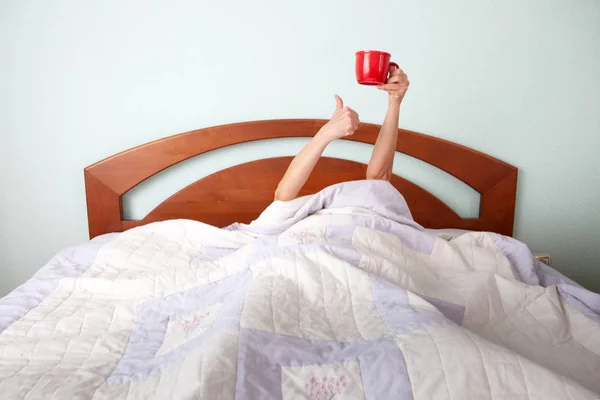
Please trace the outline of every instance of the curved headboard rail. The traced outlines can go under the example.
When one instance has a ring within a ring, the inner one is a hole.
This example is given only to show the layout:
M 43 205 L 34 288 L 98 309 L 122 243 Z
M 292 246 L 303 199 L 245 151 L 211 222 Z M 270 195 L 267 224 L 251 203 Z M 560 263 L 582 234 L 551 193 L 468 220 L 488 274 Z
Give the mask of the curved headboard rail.
M 162 215 L 158 211 L 179 194 L 175 194 L 164 202 L 140 222 L 123 220 L 121 196 L 133 187 L 161 171 L 184 160 L 209 151 L 235 144 L 264 139 L 288 137 L 312 137 L 327 120 L 314 119 L 288 119 L 245 122 L 206 128 L 168 137 L 139 146 L 115 155 L 84 169 L 90 237 L 110 232 L 117 232 L 151 221 L 176 217 L 189 218 L 185 213 Z M 449 225 L 444 227 L 492 231 L 507 235 L 512 235 L 516 194 L 517 168 L 483 153 L 452 142 L 415 132 L 400 129 L 396 150 L 438 167 L 470 186 L 481 194 L 479 218 L 445 220 Z M 362 123 L 354 135 L 344 139 L 369 144 L 375 144 L 380 125 Z M 354 167 L 353 174 L 340 174 L 350 165 L 348 160 L 329 159 L 338 162 L 326 161 L 328 170 L 346 178 L 337 180 L 364 179 L 364 174 Z M 441 211 L 441 206 L 434 206 L 427 218 L 414 218 L 426 227 L 436 227 L 435 218 Z M 275 158 L 279 163 L 270 165 L 262 163 L 261 170 L 274 172 L 274 177 L 282 177 L 285 170 L 281 163 L 282 158 Z M 253 182 L 265 176 L 258 176 L 254 179 L 247 177 L 229 190 L 243 191 L 243 187 L 252 188 Z M 222 189 L 209 185 L 201 185 L 202 190 L 217 193 Z M 263 203 L 259 202 L 247 214 L 257 216 Z M 197 193 L 199 181 L 211 182 L 208 176 L 183 189 L 179 193 L 186 191 L 195 184 Z M 416 204 L 425 195 L 419 194 L 416 199 L 407 198 L 407 202 Z M 230 217 L 232 223 L 237 216 L 233 213 Z M 394 177 L 391 183 L 398 182 L 399 177 Z M 223 225 L 229 220 L 223 219 L 219 224 Z M 235 173 L 244 171 L 238 168 Z M 315 183 L 314 188 L 321 187 Z M 221 174 L 221 182 L 225 175 Z

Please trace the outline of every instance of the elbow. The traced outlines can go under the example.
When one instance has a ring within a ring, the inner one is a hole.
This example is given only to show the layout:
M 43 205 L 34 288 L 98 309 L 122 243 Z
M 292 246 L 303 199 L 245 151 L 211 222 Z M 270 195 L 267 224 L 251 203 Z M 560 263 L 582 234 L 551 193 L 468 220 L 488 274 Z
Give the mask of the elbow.
M 392 173 L 391 169 L 387 169 L 369 170 L 368 168 L 366 175 L 366 179 L 369 180 L 381 180 L 390 181 Z

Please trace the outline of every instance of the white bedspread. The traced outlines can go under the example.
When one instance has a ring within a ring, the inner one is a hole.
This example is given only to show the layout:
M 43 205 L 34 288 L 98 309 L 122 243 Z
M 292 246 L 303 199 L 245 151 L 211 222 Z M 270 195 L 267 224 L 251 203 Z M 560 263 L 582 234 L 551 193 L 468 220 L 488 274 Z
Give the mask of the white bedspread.
M 274 203 L 255 224 L 219 229 L 198 222 L 179 220 L 156 223 L 105 237 L 62 252 L 24 285 L 0 301 L 0 393 L 2 398 L 119 399 L 123 398 L 291 399 L 596 399 L 600 390 L 600 301 L 598 296 L 559 278 L 549 287 L 540 286 L 540 271 L 529 250 L 521 242 L 495 234 L 470 232 L 456 237 L 428 232 L 413 222 L 404 200 L 388 182 L 348 182 L 288 204 Z

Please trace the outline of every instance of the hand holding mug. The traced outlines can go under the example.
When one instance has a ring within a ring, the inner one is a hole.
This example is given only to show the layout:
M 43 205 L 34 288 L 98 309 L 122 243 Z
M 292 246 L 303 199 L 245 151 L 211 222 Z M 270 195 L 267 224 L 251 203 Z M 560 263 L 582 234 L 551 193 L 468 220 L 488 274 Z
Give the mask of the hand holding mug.
M 406 74 L 403 70 L 394 66 L 390 66 L 390 78 L 383 84 L 377 85 L 377 89 L 386 91 L 389 95 L 389 100 L 400 103 L 403 99 L 410 84 Z

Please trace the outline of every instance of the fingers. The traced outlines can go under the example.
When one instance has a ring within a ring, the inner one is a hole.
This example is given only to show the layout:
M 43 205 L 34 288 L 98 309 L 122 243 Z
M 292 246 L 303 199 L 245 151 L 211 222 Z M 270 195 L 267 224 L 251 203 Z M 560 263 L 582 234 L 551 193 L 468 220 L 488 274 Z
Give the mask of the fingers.
M 325 125 L 327 134 L 331 140 L 333 140 L 352 135 L 358 129 L 359 123 L 358 115 L 355 111 L 348 107 L 344 107 L 341 98 L 335 95 L 336 99 L 336 109 L 329 122 Z
M 390 66 L 390 76 L 394 77 L 395 76 L 405 75 L 403 71 L 400 69 L 395 68 L 394 66 Z
M 386 91 L 390 94 L 400 92 L 405 93 L 408 89 L 410 83 L 407 76 L 402 69 L 398 68 L 398 69 L 395 68 L 390 70 L 390 78 L 382 85 L 378 85 L 378 89 Z
M 344 106 L 343 101 L 338 95 L 334 95 L 336 102 L 336 110 L 339 110 L 343 108 Z
M 406 75 L 406 73 L 400 68 L 396 68 L 396 66 L 392 65 L 390 65 L 389 70 L 390 76 L 403 75 L 407 76 Z
M 402 70 L 398 69 L 393 72 L 390 77 L 386 82 L 387 83 L 396 83 L 405 81 L 408 82 L 408 80 L 407 76 Z
M 343 101 L 340 96 L 334 95 L 336 102 L 336 109 L 334 113 L 334 117 L 331 119 L 340 119 L 346 122 L 347 129 L 352 130 L 347 134 L 350 134 L 358 128 L 359 122 L 358 114 L 354 110 L 349 107 L 344 105 Z
M 402 81 L 404 80 L 396 81 L 388 80 L 386 84 L 381 84 L 377 85 L 377 88 L 381 89 L 385 89 L 402 88 L 407 88 L 411 85 L 409 81 Z
M 359 117 L 357 112 L 348 107 L 344 107 L 341 111 L 343 115 L 345 121 L 346 129 L 346 135 L 352 135 L 357 128 L 358 130 L 359 122 Z
M 382 84 L 377 86 L 378 90 L 393 91 L 404 90 L 408 88 L 410 83 L 410 82 L 406 81 L 406 83 L 400 82 Z
M 348 108 L 351 125 L 352 130 L 352 134 L 358 128 L 360 121 L 359 122 L 359 117 L 356 111 L 352 110 L 353 109 Z

